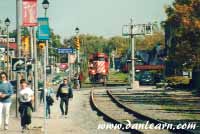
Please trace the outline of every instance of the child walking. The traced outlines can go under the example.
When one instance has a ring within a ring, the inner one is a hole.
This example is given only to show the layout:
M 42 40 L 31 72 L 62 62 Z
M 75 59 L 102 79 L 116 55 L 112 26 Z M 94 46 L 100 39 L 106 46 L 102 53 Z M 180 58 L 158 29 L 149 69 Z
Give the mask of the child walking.
M 19 94 L 19 110 L 21 119 L 21 123 L 22 131 L 29 129 L 30 129 L 31 120 L 31 116 L 33 109 L 32 104 L 34 100 L 34 93 L 27 85 L 27 83 L 25 79 L 21 79 L 20 84 L 21 84 L 21 88 Z
M 54 93 L 53 88 L 50 87 L 50 83 L 47 83 L 47 87 L 45 91 L 46 93 L 46 118 L 51 118 L 51 109 L 50 108 L 53 104 L 54 103 L 53 96 Z

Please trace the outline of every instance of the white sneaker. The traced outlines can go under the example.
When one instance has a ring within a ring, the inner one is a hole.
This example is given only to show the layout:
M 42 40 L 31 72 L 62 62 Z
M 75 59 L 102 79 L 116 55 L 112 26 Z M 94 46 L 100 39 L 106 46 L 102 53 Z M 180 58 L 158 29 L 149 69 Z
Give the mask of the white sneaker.
M 26 129 L 29 130 L 31 129 L 31 125 L 29 124 L 30 125 L 26 125 Z
M 8 130 L 8 124 L 5 124 L 4 129 L 7 130 Z

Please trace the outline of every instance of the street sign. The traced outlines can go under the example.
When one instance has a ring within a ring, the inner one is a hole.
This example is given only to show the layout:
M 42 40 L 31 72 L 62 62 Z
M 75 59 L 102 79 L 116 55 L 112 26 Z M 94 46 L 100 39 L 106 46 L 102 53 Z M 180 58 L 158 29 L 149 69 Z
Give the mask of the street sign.
M 153 30 L 152 28 L 152 24 L 150 23 L 148 24 L 142 24 L 128 25 L 123 25 L 122 30 L 122 34 L 123 36 L 138 35 L 152 35 Z M 131 30 L 132 28 L 132 32 Z
M 22 72 L 26 71 L 26 65 L 25 67 L 26 62 L 25 58 L 12 58 L 12 71 L 18 72 Z
M 59 54 L 62 54 L 73 53 L 73 48 L 59 48 L 57 49 Z

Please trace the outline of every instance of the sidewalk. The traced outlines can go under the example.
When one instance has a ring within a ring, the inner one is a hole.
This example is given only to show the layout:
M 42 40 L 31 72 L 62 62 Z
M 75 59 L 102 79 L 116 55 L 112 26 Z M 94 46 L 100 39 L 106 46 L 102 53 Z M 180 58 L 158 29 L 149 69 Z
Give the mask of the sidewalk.
M 51 108 L 51 119 L 47 119 L 47 132 L 46 134 L 94 134 L 118 134 L 121 132 L 118 130 L 98 130 L 98 124 L 101 124 L 106 122 L 93 111 L 91 109 L 89 101 L 89 96 L 90 90 L 82 90 L 80 91 L 74 91 L 74 99 L 69 101 L 69 109 L 67 118 L 65 118 L 61 117 L 61 114 L 59 106 L 59 101 L 55 100 L 54 104 Z M 44 116 L 43 104 L 41 104 L 38 109 L 38 111 L 33 113 L 32 123 L 32 127 L 41 127 L 42 125 L 42 129 L 44 125 L 44 121 L 43 114 Z M 16 118 L 15 119 L 15 114 L 12 114 L 10 119 L 9 128 L 10 129 L 5 132 L 7 134 L 19 134 L 21 133 L 20 126 L 20 120 Z M 38 129 L 29 130 L 28 134 L 42 134 L 44 133 L 41 128 L 36 128 Z M 0 134 L 3 132 L 5 131 L 0 131 Z

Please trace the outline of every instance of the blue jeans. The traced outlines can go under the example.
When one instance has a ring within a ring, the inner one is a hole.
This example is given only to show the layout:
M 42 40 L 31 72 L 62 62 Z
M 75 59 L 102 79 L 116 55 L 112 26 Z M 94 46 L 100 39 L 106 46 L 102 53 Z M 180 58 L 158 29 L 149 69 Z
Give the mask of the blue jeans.
M 61 98 L 60 104 L 60 108 L 62 113 L 62 115 L 67 115 L 68 111 L 68 107 L 69 97 L 67 95 L 65 98 Z M 63 107 L 63 106 L 65 105 L 65 111 Z
M 50 105 L 48 104 L 46 104 L 46 117 L 50 116 L 51 110 L 50 109 Z

